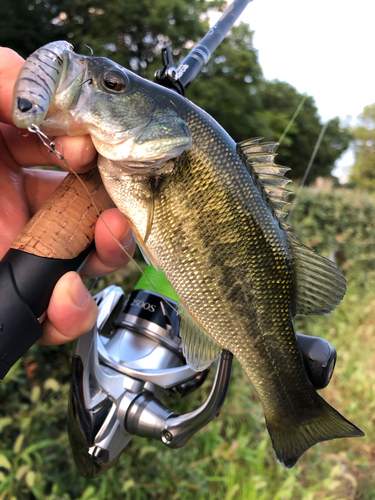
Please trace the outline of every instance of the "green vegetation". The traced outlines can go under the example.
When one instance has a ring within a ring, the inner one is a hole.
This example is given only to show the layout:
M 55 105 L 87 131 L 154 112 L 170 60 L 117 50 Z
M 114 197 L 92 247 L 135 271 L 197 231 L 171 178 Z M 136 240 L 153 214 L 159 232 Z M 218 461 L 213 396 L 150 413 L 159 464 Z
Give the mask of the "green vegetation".
M 53 40 L 64 39 L 72 42 L 77 53 L 90 54 L 86 44 L 93 49 L 95 56 L 109 57 L 125 67 L 151 79 L 155 71 L 161 67 L 160 51 L 164 44 L 171 44 L 176 65 L 185 57 L 189 50 L 208 30 L 207 10 L 224 7 L 225 2 L 218 0 L 113 0 L 104 4 L 102 0 L 11 0 L 1 0 L 0 5 L 0 45 L 12 47 L 25 58 L 38 48 Z M 301 102 L 306 97 L 303 107 L 284 140 L 285 148 L 279 150 L 278 162 L 292 168 L 291 177 L 295 180 L 302 178 L 321 130 L 322 124 L 313 97 L 301 95 L 295 88 L 284 82 L 265 80 L 253 42 L 253 34 L 248 25 L 242 24 L 234 29 L 218 48 L 206 67 L 186 93 L 187 97 L 213 116 L 236 141 L 262 136 L 269 140 L 278 140 Z M 336 160 L 348 147 L 351 136 L 337 118 L 330 121 L 317 155 L 314 168 L 307 178 L 307 184 L 313 183 L 317 176 L 329 176 Z
M 373 192 L 375 191 L 375 103 L 365 107 L 362 113 L 358 118 L 358 125 L 352 129 L 352 133 L 354 137 L 355 160 L 355 165 L 353 166 L 350 178 L 350 182 L 363 189 Z
M 349 284 L 368 284 L 374 278 L 375 264 L 375 226 L 374 222 L 375 210 L 375 197 L 367 194 L 359 189 L 333 189 L 331 181 L 325 180 L 322 187 L 312 188 L 303 192 L 303 199 L 300 199 L 289 223 L 302 241 L 312 247 L 321 254 L 334 259 L 345 274 Z
M 326 184 L 321 190 L 306 189 L 293 215 L 293 229 L 303 240 L 326 255 L 336 255 L 348 278 L 348 293 L 342 303 L 330 317 L 301 317 L 297 322 L 298 332 L 326 337 L 338 349 L 338 363 L 333 380 L 322 395 L 337 409 L 366 432 L 366 438 L 339 440 L 322 443 L 309 450 L 292 470 L 285 470 L 276 462 L 264 423 L 262 408 L 255 393 L 239 365 L 235 363 L 228 397 L 219 417 L 195 435 L 185 447 L 179 450 L 169 450 L 161 443 L 135 437 L 114 468 L 96 480 L 81 478 L 76 471 L 69 448 L 66 426 L 66 413 L 70 380 L 70 346 L 48 347 L 35 346 L 12 370 L 0 387 L 1 428 L 0 463 L 0 500 L 59 499 L 83 500 L 214 499 L 273 500 L 371 500 L 375 497 L 374 468 L 375 442 L 374 421 L 375 399 L 375 372 L 373 362 L 375 347 L 375 300 L 374 259 L 367 255 L 375 234 L 375 197 L 356 190 L 332 189 Z M 209 392 L 210 385 L 207 381 L 197 392 L 182 400 L 169 396 L 168 403 L 175 411 L 184 411 L 200 404 Z M 128 289 L 133 288 L 138 276 L 136 266 L 131 264 L 114 275 L 99 280 L 100 289 L 113 280 Z

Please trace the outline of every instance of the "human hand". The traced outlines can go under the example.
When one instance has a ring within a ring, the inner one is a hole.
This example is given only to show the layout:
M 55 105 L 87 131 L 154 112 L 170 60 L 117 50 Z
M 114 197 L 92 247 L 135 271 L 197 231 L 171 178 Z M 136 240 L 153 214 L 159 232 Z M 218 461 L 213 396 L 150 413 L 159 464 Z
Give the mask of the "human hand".
M 0 47 L 0 235 L 0 257 L 1 259 L 26 224 L 65 177 L 66 173 L 48 170 L 29 169 L 24 167 L 57 165 L 64 167 L 55 155 L 51 155 L 36 135 L 14 126 L 10 114 L 13 86 L 24 60 L 12 50 Z M 43 324 L 43 334 L 39 343 L 50 345 L 68 342 L 88 331 L 94 324 L 97 314 L 96 304 L 77 274 L 73 272 L 69 272 L 61 278 L 55 286 Z M 100 276 L 110 273 L 126 264 L 129 259 L 114 239 L 113 235 L 121 242 L 128 254 L 133 254 L 135 243 L 128 222 L 116 208 L 103 212 L 102 217 L 114 235 L 109 232 L 103 221 L 99 219 L 96 225 L 95 236 L 96 249 L 90 254 L 81 272 L 84 278 Z M 83 173 L 96 165 L 96 152 L 89 136 L 66 137 L 55 138 L 56 149 L 64 152 L 64 156 L 71 168 L 78 173 Z

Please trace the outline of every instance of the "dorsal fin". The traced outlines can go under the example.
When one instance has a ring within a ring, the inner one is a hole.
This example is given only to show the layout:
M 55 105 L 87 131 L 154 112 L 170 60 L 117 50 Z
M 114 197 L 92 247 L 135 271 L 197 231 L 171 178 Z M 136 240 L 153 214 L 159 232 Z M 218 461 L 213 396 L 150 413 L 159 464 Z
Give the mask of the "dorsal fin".
M 279 220 L 284 230 L 288 227 L 282 220 L 288 214 L 283 209 L 289 204 L 285 199 L 291 192 L 284 187 L 292 180 L 285 177 L 285 173 L 291 168 L 278 165 L 273 162 L 276 155 L 273 151 L 278 144 L 277 142 L 269 142 L 259 143 L 263 138 L 254 138 L 237 143 L 237 152 L 252 177 L 255 184 L 259 190 L 268 206 Z

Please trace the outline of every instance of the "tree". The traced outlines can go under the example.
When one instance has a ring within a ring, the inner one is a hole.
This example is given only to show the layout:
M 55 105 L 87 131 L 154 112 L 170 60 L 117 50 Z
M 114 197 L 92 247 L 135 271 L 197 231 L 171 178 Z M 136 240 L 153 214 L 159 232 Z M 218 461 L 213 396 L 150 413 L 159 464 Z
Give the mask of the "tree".
M 210 9 L 223 6 L 224 0 L 130 0 L 113 0 L 105 3 L 101 0 L 21 0 L 17 3 L 12 0 L 2 0 L 0 14 L 0 44 L 13 48 L 26 57 L 39 47 L 53 40 L 66 39 L 73 44 L 77 53 L 88 54 L 87 44 L 92 48 L 96 56 L 109 57 L 125 67 L 132 69 L 144 76 L 153 77 L 147 69 L 165 43 L 171 43 L 176 56 L 187 52 L 186 43 L 197 42 L 208 30 L 208 21 L 200 18 Z
M 354 138 L 355 162 L 349 179 L 351 183 L 361 188 L 371 192 L 375 191 L 375 103 L 365 107 L 363 111 L 358 118 L 358 124 L 352 131 Z
M 152 79 L 155 70 L 161 68 L 160 50 L 164 44 L 172 45 L 176 66 L 188 52 L 189 48 L 208 31 L 207 10 L 225 5 L 223 0 L 113 0 L 105 3 L 101 0 L 20 0 L 22 7 L 13 0 L 2 0 L 0 10 L 0 44 L 10 46 L 26 56 L 42 45 L 56 39 L 67 39 L 74 45 L 77 53 L 89 54 L 86 44 L 92 48 L 95 55 L 108 57 L 145 77 Z M 247 24 L 235 27 L 214 53 L 210 61 L 187 92 L 187 97 L 211 114 L 236 141 L 262 136 L 267 140 L 278 140 L 285 129 L 303 97 L 290 85 L 284 82 L 264 80 L 263 75 L 253 43 L 253 33 Z M 313 98 L 308 95 L 302 109 L 279 149 L 278 162 L 291 167 L 290 178 L 302 179 L 322 126 Z M 350 135 L 341 127 L 338 119 L 333 119 L 329 124 L 307 182 L 311 183 L 318 176 L 329 176 L 336 160 L 349 145 Z
M 65 33 L 57 23 L 53 21 L 61 11 L 63 0 L 20 0 L 1 0 L 0 5 L 0 45 L 12 48 L 25 58 L 27 57 L 38 48 L 54 40 L 64 39 Z

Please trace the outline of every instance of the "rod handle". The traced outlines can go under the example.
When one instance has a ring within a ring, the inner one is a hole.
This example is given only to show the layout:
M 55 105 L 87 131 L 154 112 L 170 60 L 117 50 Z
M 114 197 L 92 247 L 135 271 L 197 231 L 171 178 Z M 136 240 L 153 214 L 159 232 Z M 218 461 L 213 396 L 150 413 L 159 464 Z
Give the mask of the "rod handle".
M 20 250 L 37 256 L 58 259 L 71 259 L 76 257 L 90 245 L 94 238 L 95 225 L 99 213 L 115 206 L 105 189 L 100 177 L 99 170 L 96 168 L 78 176 L 84 184 L 72 173 L 67 175 L 51 196 L 29 222 L 10 247 L 13 249 Z

